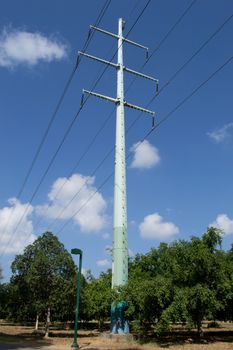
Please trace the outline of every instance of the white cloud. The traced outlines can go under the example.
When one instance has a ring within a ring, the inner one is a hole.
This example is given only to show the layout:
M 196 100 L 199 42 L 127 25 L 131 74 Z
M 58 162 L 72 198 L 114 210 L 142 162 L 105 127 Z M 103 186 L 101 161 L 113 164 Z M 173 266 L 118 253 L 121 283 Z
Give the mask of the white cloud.
M 217 228 L 221 230 L 227 235 L 233 234 L 233 220 L 232 220 L 225 214 L 219 214 L 214 222 L 209 225 Z
M 97 266 L 104 267 L 110 266 L 111 264 L 109 260 L 105 259 L 101 260 L 99 260 L 95 263 L 97 263 Z
M 0 35 L 0 66 L 5 67 L 12 67 L 16 66 L 20 64 L 26 64 L 31 66 L 35 65 L 40 61 L 50 62 L 53 60 L 60 60 L 66 56 L 66 46 L 54 38 L 49 38 L 39 33 L 35 33 L 24 31 L 8 30 L 4 29 Z
M 160 157 L 158 149 L 154 146 L 149 143 L 149 141 L 145 140 L 143 142 L 139 142 L 134 144 L 131 148 L 130 151 L 134 153 L 133 159 L 131 165 L 132 168 L 144 169 L 148 169 L 153 167 L 157 165 L 160 161 Z
M 48 195 L 50 203 L 37 207 L 36 210 L 37 214 L 48 218 L 55 219 L 57 218 L 65 220 L 72 218 L 74 222 L 80 226 L 81 231 L 88 232 L 98 231 L 104 227 L 106 223 L 105 216 L 106 203 L 101 193 L 97 192 L 94 186 L 95 177 L 84 176 L 80 174 L 75 174 L 68 178 L 58 178 L 54 183 Z M 67 206 L 67 209 L 63 209 Z
M 229 129 L 233 128 L 233 124 L 232 122 L 225 125 L 221 128 L 215 130 L 211 132 L 208 132 L 207 135 L 217 143 L 219 143 L 223 142 L 228 139 L 231 135 L 230 134 Z
M 155 214 L 148 215 L 144 218 L 143 222 L 139 225 L 140 234 L 142 238 L 149 239 L 167 239 L 172 236 L 178 233 L 179 233 L 179 229 L 174 223 L 170 222 L 163 222 L 163 218 L 157 213 L 153 213 Z
M 32 243 L 37 237 L 33 234 L 33 227 L 32 222 L 29 218 L 33 211 L 33 207 L 27 204 L 23 204 L 15 198 L 11 198 L 8 202 L 11 205 L 0 209 L 0 251 L 7 254 L 11 254 L 22 253 L 23 250 L 27 245 Z M 24 214 L 23 220 L 21 219 Z M 16 231 L 17 224 L 18 226 Z
M 108 233 L 104 233 L 102 236 L 102 237 L 104 240 L 108 240 L 110 238 L 110 234 Z

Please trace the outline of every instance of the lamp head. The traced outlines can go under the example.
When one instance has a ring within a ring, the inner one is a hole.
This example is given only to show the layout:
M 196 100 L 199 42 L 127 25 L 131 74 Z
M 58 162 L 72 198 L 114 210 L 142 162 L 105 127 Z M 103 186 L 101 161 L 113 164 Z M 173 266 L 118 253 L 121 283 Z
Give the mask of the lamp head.
M 82 255 L 82 250 L 77 248 L 73 248 L 72 250 L 71 248 L 71 254 L 78 255 Z

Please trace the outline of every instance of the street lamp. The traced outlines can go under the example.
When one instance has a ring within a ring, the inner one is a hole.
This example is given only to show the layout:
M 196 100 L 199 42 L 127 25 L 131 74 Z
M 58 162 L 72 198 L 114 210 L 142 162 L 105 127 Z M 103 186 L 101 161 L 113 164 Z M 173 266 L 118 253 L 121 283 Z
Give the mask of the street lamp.
M 82 250 L 81 250 L 77 248 L 73 248 L 75 249 L 71 249 L 71 254 L 78 255 L 80 256 L 79 261 L 78 277 L 77 282 L 77 296 L 75 314 L 75 320 L 74 337 L 73 342 L 71 346 L 72 349 L 79 349 L 78 343 L 77 343 L 78 325 L 78 314 L 79 308 L 80 290 L 81 278 L 82 260 Z

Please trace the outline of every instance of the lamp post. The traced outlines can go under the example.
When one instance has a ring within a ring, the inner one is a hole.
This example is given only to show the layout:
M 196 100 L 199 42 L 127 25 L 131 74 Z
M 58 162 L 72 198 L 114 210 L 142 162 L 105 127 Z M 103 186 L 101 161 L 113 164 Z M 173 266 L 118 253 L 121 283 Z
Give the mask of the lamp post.
M 73 342 L 71 346 L 72 349 L 79 349 L 78 342 L 77 344 L 78 326 L 78 317 L 79 305 L 81 281 L 81 277 L 82 261 L 82 250 L 81 250 L 77 248 L 73 248 L 75 249 L 71 249 L 71 254 L 78 255 L 80 256 L 79 261 L 78 277 L 77 282 L 77 296 L 76 303 L 75 316 L 75 320 L 74 337 Z

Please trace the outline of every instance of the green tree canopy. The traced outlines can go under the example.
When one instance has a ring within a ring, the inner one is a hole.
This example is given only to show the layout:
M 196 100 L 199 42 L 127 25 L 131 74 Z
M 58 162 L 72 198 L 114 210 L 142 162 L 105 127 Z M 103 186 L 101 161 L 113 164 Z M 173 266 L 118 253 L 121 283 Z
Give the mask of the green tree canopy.
M 12 298 L 17 309 L 13 310 L 20 318 L 31 318 L 37 314 L 44 315 L 49 307 L 54 318 L 70 319 L 74 309 L 75 301 L 76 276 L 77 274 L 76 267 L 71 256 L 56 236 L 49 232 L 46 232 L 33 243 L 25 248 L 23 254 L 17 255 L 12 264 L 12 276 L 11 280 L 12 292 Z
M 192 237 L 190 241 L 180 240 L 169 244 L 161 243 L 157 249 L 152 249 L 147 255 L 137 255 L 134 260 L 130 263 L 129 283 L 123 290 L 124 299 L 129 300 L 129 308 L 128 313 L 131 318 L 135 317 L 142 322 L 158 321 L 158 329 L 168 328 L 171 323 L 177 321 L 185 322 L 189 325 L 195 325 L 201 334 L 201 325 L 204 318 L 214 318 L 219 311 L 224 308 L 231 294 L 232 289 L 229 274 L 229 268 L 226 262 L 226 253 L 220 249 L 222 239 L 221 232 L 215 228 L 209 227 L 202 238 Z
M 112 302 L 111 277 L 111 270 L 107 270 L 109 271 L 105 273 L 101 273 L 99 279 L 93 279 L 85 286 L 83 298 L 85 306 L 85 317 L 89 320 L 93 319 L 98 320 L 100 329 L 104 320 L 110 316 L 110 306 Z

